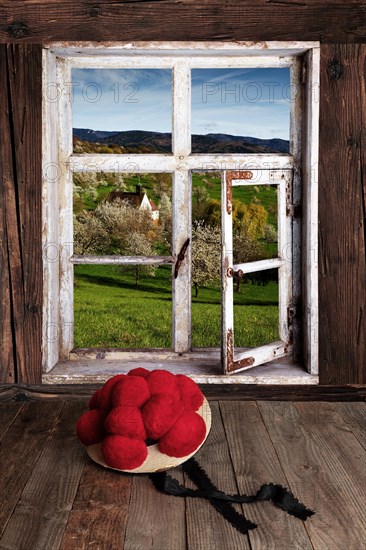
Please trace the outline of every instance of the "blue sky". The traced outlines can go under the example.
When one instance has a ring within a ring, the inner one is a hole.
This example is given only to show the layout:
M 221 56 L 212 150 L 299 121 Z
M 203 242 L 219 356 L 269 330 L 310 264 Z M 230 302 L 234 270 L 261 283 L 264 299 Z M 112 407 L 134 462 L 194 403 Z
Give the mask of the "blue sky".
M 215 133 L 223 133 L 264 138 L 276 138 L 289 139 L 289 69 L 193 69 L 192 74 L 192 133 L 198 134 Z M 73 127 L 112 131 L 135 130 L 145 130 L 163 132 L 171 132 L 172 87 L 170 70 L 154 69 L 74 69 L 73 74 Z

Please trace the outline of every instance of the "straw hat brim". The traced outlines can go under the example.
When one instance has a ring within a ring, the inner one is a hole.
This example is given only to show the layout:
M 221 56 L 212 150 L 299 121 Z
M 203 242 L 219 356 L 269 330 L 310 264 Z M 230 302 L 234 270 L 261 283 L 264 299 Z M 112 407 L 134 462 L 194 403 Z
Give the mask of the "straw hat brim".
M 175 467 L 186 461 L 194 455 L 204 443 L 209 433 L 211 426 L 211 410 L 207 401 L 204 397 L 204 402 L 197 412 L 203 419 L 206 425 L 206 434 L 204 439 L 200 445 L 189 455 L 182 457 L 171 457 L 160 452 L 157 444 L 148 446 L 148 454 L 146 459 L 142 465 L 132 470 L 120 470 L 112 468 L 105 463 L 101 450 L 101 443 L 95 444 L 87 447 L 87 453 L 92 460 L 103 467 L 119 471 L 130 473 L 150 473 L 164 471 Z

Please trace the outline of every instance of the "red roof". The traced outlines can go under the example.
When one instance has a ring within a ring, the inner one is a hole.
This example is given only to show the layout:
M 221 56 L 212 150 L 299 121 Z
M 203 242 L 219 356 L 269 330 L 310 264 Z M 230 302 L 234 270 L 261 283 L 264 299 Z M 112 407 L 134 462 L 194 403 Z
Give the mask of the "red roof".
M 159 210 L 155 203 L 151 200 L 149 199 L 150 204 L 152 208 L 152 211 L 156 211 Z

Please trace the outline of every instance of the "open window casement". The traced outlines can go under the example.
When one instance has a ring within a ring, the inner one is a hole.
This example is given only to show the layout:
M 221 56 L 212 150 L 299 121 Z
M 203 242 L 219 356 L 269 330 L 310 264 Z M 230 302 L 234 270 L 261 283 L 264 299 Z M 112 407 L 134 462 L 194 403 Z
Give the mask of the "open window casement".
M 105 44 L 56 44 L 45 46 L 43 54 L 43 222 L 44 256 L 43 357 L 44 381 L 85 380 L 75 374 L 81 363 L 90 374 L 85 381 L 99 381 L 105 364 L 98 366 L 98 361 L 115 361 L 118 371 L 131 368 L 131 362 L 180 370 L 200 382 L 224 382 L 240 373 L 244 381 L 257 383 L 262 378 L 244 378 L 255 367 L 274 365 L 274 371 L 282 358 L 294 359 L 303 377 L 301 383 L 314 383 L 314 376 L 304 380 L 305 371 L 316 376 L 318 371 L 317 324 L 318 314 L 317 285 L 317 147 L 319 67 L 319 43 L 232 43 L 228 42 L 192 43 L 170 43 Z M 172 73 L 172 152 L 168 154 L 80 154 L 73 152 L 72 133 L 72 69 L 103 69 L 170 69 Z M 258 68 L 287 67 L 290 72 L 292 95 L 290 109 L 290 153 L 192 153 L 191 73 L 193 69 Z M 172 296 L 172 347 L 166 350 L 74 349 L 74 266 L 83 265 L 170 265 Z M 75 255 L 73 249 L 73 174 L 97 172 L 172 174 L 172 256 L 107 256 Z M 221 319 L 221 349 L 192 348 L 192 321 L 191 298 L 192 274 L 192 173 L 212 170 L 221 173 L 221 238 L 222 242 Z M 275 186 L 277 190 L 278 257 L 238 264 L 233 264 L 232 215 L 230 204 L 233 189 L 254 184 Z M 278 273 L 278 339 L 255 348 L 245 349 L 235 343 L 234 303 L 233 280 L 251 273 L 276 269 Z M 69 375 L 55 377 L 65 367 Z
M 246 370 L 292 353 L 292 326 L 289 315 L 292 299 L 292 264 L 294 260 L 293 255 L 292 230 L 292 186 L 293 170 L 261 170 L 257 171 L 247 170 L 245 171 L 224 171 L 222 178 L 222 285 L 222 360 L 224 372 L 228 374 Z M 233 186 L 253 184 L 253 175 L 256 185 L 276 185 L 278 198 L 278 257 L 244 263 L 234 264 L 233 260 L 232 199 Z M 234 277 L 241 278 L 246 274 L 278 268 L 279 296 L 279 332 L 280 340 L 272 343 L 248 350 L 238 350 L 235 346 L 234 305 Z

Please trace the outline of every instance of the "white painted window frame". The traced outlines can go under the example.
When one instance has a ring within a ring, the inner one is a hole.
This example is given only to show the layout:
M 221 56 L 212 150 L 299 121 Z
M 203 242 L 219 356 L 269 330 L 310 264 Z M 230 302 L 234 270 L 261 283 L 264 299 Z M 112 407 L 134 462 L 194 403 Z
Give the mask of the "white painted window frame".
M 292 320 L 289 314 L 293 304 L 292 299 L 293 287 L 296 283 L 292 278 L 293 264 L 293 238 L 292 191 L 293 169 L 281 170 L 260 169 L 233 172 L 224 171 L 222 175 L 221 204 L 222 245 L 223 249 L 222 258 L 222 357 L 223 367 L 226 374 L 238 373 L 255 367 L 293 353 L 293 333 Z M 236 264 L 233 261 L 233 234 L 232 195 L 234 187 L 249 185 L 268 185 L 277 185 L 278 248 L 277 257 Z M 256 347 L 243 350 L 235 346 L 234 306 L 234 275 L 242 275 L 270 269 L 278 269 L 279 331 L 279 340 Z
M 73 346 L 73 263 L 112 263 L 109 256 L 101 259 L 85 257 L 85 262 L 73 256 L 72 205 L 72 173 L 82 171 L 131 172 L 131 165 L 135 172 L 167 172 L 173 174 L 173 216 L 176 220 L 173 230 L 173 245 L 172 258 L 156 258 L 157 264 L 173 262 L 186 238 L 191 236 L 191 174 L 193 170 L 242 170 L 255 165 L 266 169 L 293 170 L 293 200 L 295 208 L 300 201 L 302 187 L 304 191 L 302 222 L 294 219 L 293 228 L 294 237 L 303 247 L 294 250 L 293 299 L 300 297 L 300 254 L 303 259 L 303 271 L 305 290 L 303 297 L 306 368 L 312 374 L 318 374 L 318 347 L 317 228 L 318 221 L 317 200 L 319 62 L 319 42 L 269 42 L 265 43 L 197 42 L 143 42 L 139 43 L 58 43 L 47 45 L 43 51 L 43 223 L 43 277 L 44 285 L 43 318 L 43 369 L 47 374 L 58 362 L 68 360 Z M 170 68 L 173 72 L 173 105 L 172 154 L 156 155 L 72 154 L 71 68 Z M 290 67 L 292 88 L 296 89 L 291 106 L 290 154 L 262 154 L 258 155 L 226 154 L 191 154 L 190 109 L 190 70 L 196 68 L 245 68 L 249 67 Z M 190 249 L 182 265 L 179 278 L 173 281 L 173 350 L 178 353 L 188 352 L 190 347 L 191 291 L 190 268 Z M 123 257 L 112 262 L 131 263 L 134 259 Z M 301 57 L 306 59 L 306 74 L 301 76 L 302 65 Z M 298 85 L 303 78 L 305 83 L 305 94 Z M 303 127 L 306 131 L 307 141 L 301 136 Z M 293 339 L 296 346 L 296 330 Z

